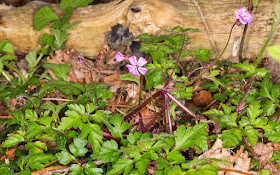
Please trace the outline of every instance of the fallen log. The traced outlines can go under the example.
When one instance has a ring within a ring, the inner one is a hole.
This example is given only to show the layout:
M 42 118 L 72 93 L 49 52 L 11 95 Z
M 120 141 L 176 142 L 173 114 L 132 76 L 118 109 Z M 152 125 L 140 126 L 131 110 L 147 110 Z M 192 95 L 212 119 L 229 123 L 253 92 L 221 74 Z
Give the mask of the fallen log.
M 106 4 L 101 4 L 75 9 L 72 17 L 69 22 L 72 23 L 78 21 L 82 21 L 76 28 L 70 31 L 71 34 L 66 44 L 68 48 L 73 48 L 84 53 L 85 56 L 94 57 L 101 50 L 104 43 L 105 32 L 110 31 L 111 27 L 119 23 L 129 28 L 135 36 L 142 33 L 148 33 L 153 35 L 160 34 L 163 30 L 172 28 L 179 25 L 188 28 L 197 28 L 202 32 L 193 33 L 189 34 L 192 39 L 185 49 L 207 48 L 213 50 L 212 45 L 210 41 L 200 14 L 192 0 L 116 0 Z M 0 41 L 8 38 L 18 51 L 26 53 L 39 47 L 38 41 L 42 34 L 49 31 L 48 26 L 41 31 L 37 31 L 33 30 L 32 20 L 35 12 L 41 7 L 33 4 L 20 7 L 13 7 L 2 4 L 0 7 Z M 200 0 L 196 0 L 199 5 L 207 23 L 215 44 L 219 53 L 222 51 L 226 43 L 231 26 L 235 22 L 234 11 L 239 8 L 247 5 L 247 0 L 214 0 L 208 1 Z M 253 23 L 248 28 L 243 53 L 244 57 L 250 57 L 258 55 L 269 34 L 273 20 L 274 12 L 273 5 L 275 3 L 271 0 L 263 0 L 257 8 L 252 12 L 253 18 Z M 233 31 L 231 40 L 223 58 L 236 57 L 238 52 L 238 48 L 243 32 L 243 27 L 236 26 Z M 270 45 L 276 44 L 280 44 L 280 29 L 275 34 L 275 35 Z M 58 5 L 53 4 L 49 6 L 61 17 L 64 12 L 59 9 Z

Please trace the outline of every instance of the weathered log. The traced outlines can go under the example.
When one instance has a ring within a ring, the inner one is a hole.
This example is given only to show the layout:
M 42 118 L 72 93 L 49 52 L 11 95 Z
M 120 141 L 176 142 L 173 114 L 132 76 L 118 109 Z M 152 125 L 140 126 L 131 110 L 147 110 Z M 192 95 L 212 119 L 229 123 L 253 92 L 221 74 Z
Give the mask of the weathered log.
M 193 33 L 189 34 L 192 39 L 186 49 L 204 48 L 213 49 L 198 9 L 191 0 L 117 0 L 110 3 L 91 6 L 75 9 L 70 22 L 82 21 L 75 29 L 71 30 L 71 34 L 66 44 L 68 48 L 73 48 L 84 53 L 84 55 L 91 57 L 95 56 L 102 47 L 105 38 L 104 33 L 110 31 L 111 27 L 119 23 L 129 28 L 131 32 L 135 35 L 148 32 L 147 33 L 155 35 L 161 32 L 165 29 L 169 29 L 179 25 L 188 28 L 198 28 L 202 32 Z M 16 7 L 0 5 L 0 40 L 9 39 L 16 49 L 23 52 L 27 52 L 39 47 L 38 41 L 44 32 L 49 32 L 49 28 L 46 28 L 41 31 L 37 31 L 33 30 L 32 20 L 34 14 L 40 7 L 33 4 L 21 7 Z M 209 1 L 201 0 L 196 0 L 202 11 L 219 53 L 223 50 L 231 27 L 235 20 L 234 15 L 234 11 L 239 8 L 247 5 L 247 0 L 213 0 Z M 248 28 L 247 34 L 244 47 L 244 57 L 250 57 L 259 53 L 269 34 L 273 20 L 274 12 L 273 6 L 274 2 L 271 0 L 263 0 L 260 4 L 253 12 L 253 23 Z M 242 38 L 243 27 L 236 26 L 233 31 L 231 40 L 223 58 L 228 58 L 236 55 L 239 52 L 233 51 Z M 270 45 L 280 43 L 280 30 L 278 29 Z M 51 5 L 52 9 L 61 16 L 64 12 L 59 9 L 57 5 Z

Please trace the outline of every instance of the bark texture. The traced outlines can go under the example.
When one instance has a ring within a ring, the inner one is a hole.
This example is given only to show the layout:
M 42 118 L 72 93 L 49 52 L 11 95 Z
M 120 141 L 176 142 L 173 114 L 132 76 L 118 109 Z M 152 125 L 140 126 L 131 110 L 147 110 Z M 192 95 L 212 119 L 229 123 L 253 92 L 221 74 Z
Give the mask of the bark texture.
M 205 48 L 213 50 L 212 46 L 206 31 L 199 12 L 192 0 L 116 0 L 110 3 L 75 9 L 70 22 L 82 21 L 76 28 L 70 31 L 71 34 L 66 44 L 68 48 L 73 48 L 84 53 L 85 56 L 92 57 L 96 55 L 104 43 L 105 32 L 110 31 L 111 27 L 119 23 L 129 28 L 135 36 L 142 33 L 147 33 L 155 35 L 161 33 L 163 30 L 172 28 L 178 25 L 188 28 L 198 28 L 201 32 L 189 34 L 192 39 L 186 49 Z M 21 7 L 16 7 L 0 5 L 0 40 L 9 39 L 16 49 L 23 52 L 28 52 L 39 47 L 38 42 L 43 33 L 49 32 L 49 28 L 46 28 L 41 31 L 37 31 L 33 30 L 32 20 L 34 14 L 40 7 L 35 4 Z M 196 0 L 201 8 L 210 31 L 219 53 L 222 51 L 226 43 L 231 26 L 235 22 L 234 11 L 243 6 L 247 7 L 247 0 Z M 253 23 L 248 29 L 243 52 L 244 57 L 250 57 L 258 55 L 269 34 L 273 20 L 274 12 L 273 6 L 274 2 L 271 0 L 263 0 L 257 8 L 252 12 L 253 18 Z M 226 58 L 237 56 L 239 43 L 241 39 L 243 30 L 243 26 L 236 26 L 233 30 L 232 36 L 228 47 L 223 57 Z M 270 45 L 280 43 L 280 30 L 278 29 Z M 60 10 L 56 4 L 50 6 L 59 16 L 63 15 L 63 11 Z

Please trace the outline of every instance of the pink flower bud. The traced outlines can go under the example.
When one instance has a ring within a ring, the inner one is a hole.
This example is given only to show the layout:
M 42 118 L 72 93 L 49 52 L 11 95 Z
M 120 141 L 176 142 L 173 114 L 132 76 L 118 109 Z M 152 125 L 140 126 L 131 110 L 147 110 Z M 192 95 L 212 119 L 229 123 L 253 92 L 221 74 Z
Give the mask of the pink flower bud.
M 9 104 L 8 106 L 11 106 L 16 104 L 17 103 L 17 99 L 12 99 Z

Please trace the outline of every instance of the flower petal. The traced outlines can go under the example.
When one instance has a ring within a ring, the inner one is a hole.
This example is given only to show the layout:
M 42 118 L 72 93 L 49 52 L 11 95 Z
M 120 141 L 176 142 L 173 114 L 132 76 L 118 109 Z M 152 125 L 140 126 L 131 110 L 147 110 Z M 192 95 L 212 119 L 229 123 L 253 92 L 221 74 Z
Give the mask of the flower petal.
M 125 57 L 121 54 L 123 53 L 117 52 L 115 58 L 116 56 L 116 62 L 121 62 L 124 58 Z
M 147 62 L 145 58 L 141 57 L 140 57 L 138 61 L 138 66 L 144 66 Z
M 140 67 L 139 66 L 138 71 L 143 75 L 145 75 L 147 73 L 148 69 Z
M 135 66 L 138 65 L 137 59 L 136 56 L 134 56 L 134 55 L 130 57 L 129 60 L 131 64 Z
M 137 70 L 137 66 L 130 65 L 126 65 L 126 67 L 127 67 L 129 72 L 133 75 L 138 76 L 140 76 L 139 72 Z

